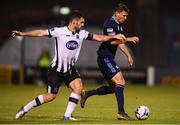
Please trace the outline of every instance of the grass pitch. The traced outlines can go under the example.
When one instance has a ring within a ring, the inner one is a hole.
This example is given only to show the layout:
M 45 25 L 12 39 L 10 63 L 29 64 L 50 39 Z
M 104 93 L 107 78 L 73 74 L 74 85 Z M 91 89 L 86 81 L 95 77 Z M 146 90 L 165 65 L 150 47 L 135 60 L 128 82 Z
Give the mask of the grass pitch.
M 161 86 L 149 87 L 141 85 L 127 85 L 125 89 L 125 107 L 126 111 L 129 115 L 134 116 L 134 109 L 140 105 L 147 105 L 150 110 L 150 115 L 149 119 L 145 120 L 127 121 L 121 121 L 116 119 L 117 113 L 117 107 L 115 95 L 113 94 L 102 96 L 94 96 L 89 98 L 84 109 L 81 109 L 79 103 L 77 106 L 75 112 L 72 114 L 81 120 L 77 121 L 63 121 L 62 118 L 65 111 L 68 99 L 70 92 L 70 90 L 64 86 L 61 86 L 57 98 L 53 101 L 47 104 L 45 104 L 37 108 L 32 109 L 26 116 L 19 120 L 15 120 L 15 115 L 18 109 L 23 105 L 27 103 L 33 99 L 38 95 L 46 91 L 46 87 L 39 87 L 34 85 L 30 85 L 20 86 L 16 85 L 10 86 L 0 85 L 0 124 L 180 124 L 180 87 L 165 86 Z M 87 90 L 95 88 L 101 85 L 87 85 L 83 87 Z

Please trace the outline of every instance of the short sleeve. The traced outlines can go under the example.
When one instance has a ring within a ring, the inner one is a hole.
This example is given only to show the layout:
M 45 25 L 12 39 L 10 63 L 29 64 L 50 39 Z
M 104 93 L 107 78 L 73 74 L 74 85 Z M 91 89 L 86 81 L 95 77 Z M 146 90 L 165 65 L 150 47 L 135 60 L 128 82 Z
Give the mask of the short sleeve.
M 58 37 L 59 36 L 61 32 L 60 28 L 55 27 L 53 28 L 48 29 L 48 36 L 51 37 Z
M 117 34 L 117 30 L 115 26 L 113 25 L 106 25 L 104 28 L 104 33 L 107 35 L 113 35 Z
M 122 30 L 122 26 L 118 24 L 114 21 L 108 21 L 110 22 L 106 22 L 103 27 L 104 34 L 109 35 L 113 35 L 118 34 L 124 32 Z
M 92 40 L 93 38 L 93 34 L 85 30 L 83 30 L 82 33 L 84 39 L 88 40 Z

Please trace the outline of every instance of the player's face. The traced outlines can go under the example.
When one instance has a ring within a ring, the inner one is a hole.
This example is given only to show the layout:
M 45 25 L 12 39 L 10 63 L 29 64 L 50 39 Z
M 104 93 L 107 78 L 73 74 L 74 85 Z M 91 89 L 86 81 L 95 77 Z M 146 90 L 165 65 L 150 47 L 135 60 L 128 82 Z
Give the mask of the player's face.
M 118 22 L 123 23 L 125 22 L 128 16 L 128 13 L 125 11 L 121 11 L 123 12 L 116 12 L 115 15 L 117 19 Z
M 79 20 L 76 20 L 76 29 L 79 30 L 83 27 L 85 22 L 84 18 L 81 17 Z

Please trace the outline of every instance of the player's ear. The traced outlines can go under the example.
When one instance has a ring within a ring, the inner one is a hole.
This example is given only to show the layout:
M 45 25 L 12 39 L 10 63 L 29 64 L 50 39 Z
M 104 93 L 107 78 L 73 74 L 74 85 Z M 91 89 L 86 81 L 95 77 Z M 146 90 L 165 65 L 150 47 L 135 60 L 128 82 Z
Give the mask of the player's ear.
M 76 20 L 73 20 L 72 23 L 73 25 L 76 24 Z

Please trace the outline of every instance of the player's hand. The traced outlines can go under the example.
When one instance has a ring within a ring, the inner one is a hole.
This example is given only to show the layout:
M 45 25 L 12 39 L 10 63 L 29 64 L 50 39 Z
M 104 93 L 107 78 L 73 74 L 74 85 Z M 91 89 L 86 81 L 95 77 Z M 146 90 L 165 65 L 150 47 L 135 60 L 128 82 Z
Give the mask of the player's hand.
M 129 56 L 127 60 L 128 60 L 128 67 L 132 67 L 133 65 L 133 60 L 131 56 Z
M 118 34 L 116 35 L 115 35 L 117 40 L 113 41 L 111 41 L 111 44 L 114 45 L 125 43 L 126 39 L 126 37 L 122 34 Z
M 22 36 L 22 32 L 14 30 L 14 32 L 13 30 L 11 36 L 14 37 L 18 36 Z
M 139 38 L 135 36 L 134 37 L 130 37 L 126 38 L 126 41 L 130 42 L 137 43 L 139 42 Z
M 126 41 L 126 37 L 122 34 L 117 34 L 119 44 L 120 43 L 124 43 Z

